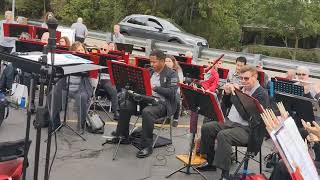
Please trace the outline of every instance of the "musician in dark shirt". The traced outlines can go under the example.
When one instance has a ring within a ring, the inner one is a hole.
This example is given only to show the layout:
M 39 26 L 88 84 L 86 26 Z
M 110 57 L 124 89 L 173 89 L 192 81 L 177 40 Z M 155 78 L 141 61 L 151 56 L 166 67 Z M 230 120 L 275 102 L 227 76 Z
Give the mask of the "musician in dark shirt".
M 148 102 L 143 99 L 137 107 L 137 103 L 132 96 L 125 100 L 120 106 L 120 115 L 117 127 L 114 138 L 106 140 L 106 143 L 113 144 L 117 143 L 120 137 L 123 137 L 122 143 L 128 142 L 129 130 L 129 124 L 131 116 L 137 113 L 138 110 L 141 105 L 142 113 L 142 139 L 141 144 L 143 149 L 138 152 L 136 156 L 139 158 L 143 158 L 151 155 L 153 151 L 152 147 L 153 141 L 153 136 L 154 122 L 160 118 L 170 116 L 175 112 L 177 105 L 177 100 L 176 96 L 178 87 L 177 85 L 178 81 L 178 76 L 176 72 L 165 65 L 165 55 L 162 51 L 154 50 L 150 56 L 150 60 L 152 68 L 151 75 L 151 81 L 152 95 L 159 100 L 158 101 Z

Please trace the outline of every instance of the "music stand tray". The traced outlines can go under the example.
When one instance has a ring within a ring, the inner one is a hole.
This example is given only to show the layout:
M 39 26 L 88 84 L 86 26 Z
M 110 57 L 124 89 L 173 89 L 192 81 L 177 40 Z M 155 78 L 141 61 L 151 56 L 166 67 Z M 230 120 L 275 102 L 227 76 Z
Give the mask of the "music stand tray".
M 187 174 L 194 174 L 189 171 L 191 168 L 196 172 L 195 174 L 199 174 L 202 178 L 207 179 L 201 172 L 194 167 L 204 160 L 198 157 L 193 158 L 193 152 L 195 135 L 197 132 L 198 115 L 200 114 L 209 118 L 214 119 L 221 123 L 224 123 L 224 118 L 223 113 L 216 98 L 214 94 L 202 91 L 201 89 L 195 88 L 191 86 L 183 84 L 179 84 L 183 97 L 187 104 L 188 109 L 192 110 L 190 120 L 190 132 L 192 135 L 192 140 L 190 149 L 188 155 L 178 155 L 177 158 L 182 161 L 185 165 L 167 176 L 165 177 L 167 178 L 171 177 L 174 173 L 181 172 Z M 186 172 L 181 170 L 186 169 Z M 185 159 L 188 158 L 188 161 Z

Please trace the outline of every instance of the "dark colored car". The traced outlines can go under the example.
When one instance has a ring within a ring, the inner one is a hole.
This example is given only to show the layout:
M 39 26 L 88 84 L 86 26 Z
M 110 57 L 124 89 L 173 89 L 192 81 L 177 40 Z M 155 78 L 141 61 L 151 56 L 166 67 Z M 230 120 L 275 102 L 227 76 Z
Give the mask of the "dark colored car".
M 149 39 L 154 39 L 162 41 L 172 42 L 184 44 L 196 45 L 206 47 L 208 47 L 208 43 L 206 39 L 186 32 L 180 27 L 173 22 L 160 18 L 154 16 L 146 15 L 141 15 L 135 14 L 126 17 L 119 23 L 120 27 L 120 30 L 123 35 L 139 37 Z

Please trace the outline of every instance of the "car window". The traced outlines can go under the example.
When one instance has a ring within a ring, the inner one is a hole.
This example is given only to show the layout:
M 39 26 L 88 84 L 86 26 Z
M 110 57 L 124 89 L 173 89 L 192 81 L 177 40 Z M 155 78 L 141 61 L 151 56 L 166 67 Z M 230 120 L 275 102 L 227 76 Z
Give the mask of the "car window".
M 157 21 L 153 19 L 149 18 L 147 22 L 148 26 L 155 28 L 163 28 L 158 21 Z
M 128 23 L 135 24 L 139 25 L 146 26 L 145 20 L 143 18 L 135 17 L 136 18 L 132 18 L 128 20 Z

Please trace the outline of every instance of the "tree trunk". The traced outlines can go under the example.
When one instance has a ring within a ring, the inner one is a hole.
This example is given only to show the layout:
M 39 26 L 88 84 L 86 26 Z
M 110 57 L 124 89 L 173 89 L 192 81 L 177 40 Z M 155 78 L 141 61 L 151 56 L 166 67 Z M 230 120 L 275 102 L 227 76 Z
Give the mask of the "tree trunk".
M 299 38 L 298 34 L 295 34 L 295 46 L 293 54 L 293 60 L 296 60 L 296 56 L 298 49 L 299 42 Z

